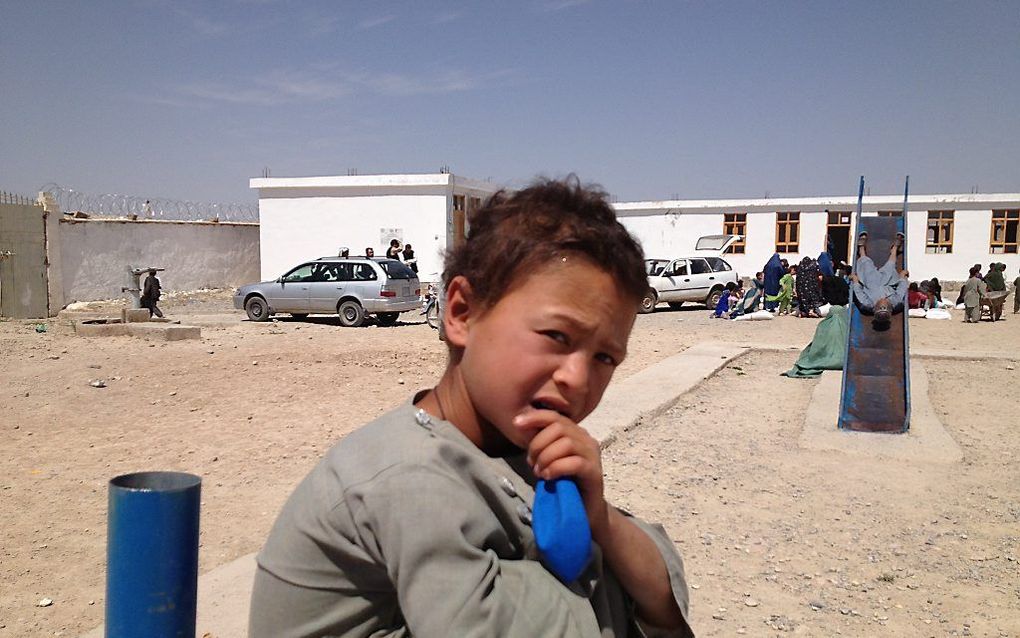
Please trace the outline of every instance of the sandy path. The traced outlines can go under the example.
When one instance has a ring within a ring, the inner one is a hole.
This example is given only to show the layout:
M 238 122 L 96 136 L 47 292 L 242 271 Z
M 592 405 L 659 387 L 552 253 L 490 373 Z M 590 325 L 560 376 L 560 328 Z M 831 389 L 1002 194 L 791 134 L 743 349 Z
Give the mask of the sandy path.
M 203 329 L 202 341 L 165 343 L 125 337 L 82 339 L 54 321 L 43 335 L 26 322 L 0 322 L 0 503 L 4 515 L 0 551 L 0 636 L 76 635 L 102 622 L 104 588 L 106 480 L 126 472 L 157 469 L 189 471 L 204 477 L 200 568 L 203 572 L 259 548 L 284 498 L 327 448 L 345 433 L 434 382 L 445 363 L 445 348 L 415 314 L 393 328 L 342 329 L 333 318 L 252 325 L 235 312 L 237 324 Z M 640 315 L 630 345 L 630 355 L 617 373 L 621 378 L 704 339 L 746 344 L 800 344 L 810 340 L 816 322 L 785 317 L 771 322 L 738 323 L 709 320 L 703 308 Z M 993 325 L 966 326 L 957 322 L 913 322 L 912 337 L 915 345 L 1001 352 L 1003 343 L 1017 343 L 1020 320 Z M 226 294 L 178 297 L 165 307 L 169 314 L 183 317 L 233 313 Z M 756 426 L 745 416 L 732 415 L 728 432 L 736 441 L 725 454 L 766 468 L 774 460 L 754 453 L 759 442 L 743 437 Z M 694 592 L 699 627 L 711 629 L 707 591 Z M 689 558 L 693 576 L 709 585 L 705 566 L 718 557 L 713 553 Z M 716 481 L 686 485 L 687 499 L 713 497 Z M 967 390 L 955 372 L 945 383 L 936 379 L 938 391 L 953 397 Z M 787 509 L 800 505 L 789 490 L 776 493 L 772 507 Z M 747 385 L 731 398 L 766 397 L 765 386 Z M 689 546 L 697 540 L 685 527 L 669 528 Z M 798 428 L 800 408 L 791 400 L 788 428 Z M 647 433 L 640 429 L 620 445 L 641 445 Z M 773 367 L 788 367 L 796 356 L 773 355 Z M 644 483 L 671 464 L 642 470 Z M 798 530 L 806 521 L 789 517 L 783 529 Z M 743 480 L 743 498 L 750 502 L 754 480 Z M 109 385 L 99 390 L 87 385 L 98 377 Z M 51 607 L 34 606 L 43 596 L 54 600 Z M 812 382 L 800 382 L 795 392 L 807 392 Z M 793 474 L 810 486 L 815 476 Z M 986 364 L 972 364 L 980 378 Z M 960 364 L 945 365 L 948 375 Z

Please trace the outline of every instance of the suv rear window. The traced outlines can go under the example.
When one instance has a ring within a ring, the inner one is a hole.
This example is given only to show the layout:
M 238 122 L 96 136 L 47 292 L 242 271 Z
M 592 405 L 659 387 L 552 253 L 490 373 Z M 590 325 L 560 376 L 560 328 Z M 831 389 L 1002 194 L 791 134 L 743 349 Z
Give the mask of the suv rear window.
M 731 266 L 726 261 L 721 258 L 715 257 L 708 257 L 707 260 L 712 268 L 716 272 L 723 272 L 732 270 Z
M 377 261 L 389 278 L 396 279 L 412 279 L 416 277 L 415 273 L 403 263 L 396 260 L 389 259 Z

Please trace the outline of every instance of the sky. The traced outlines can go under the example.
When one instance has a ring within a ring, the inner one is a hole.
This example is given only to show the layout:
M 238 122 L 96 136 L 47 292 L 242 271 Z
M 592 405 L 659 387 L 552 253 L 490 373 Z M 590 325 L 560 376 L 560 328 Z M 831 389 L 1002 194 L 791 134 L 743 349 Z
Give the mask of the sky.
M 1020 2 L 873 2 L 522 0 L 503 2 L 369 2 L 273 0 L 0 0 L 0 189 L 31 196 L 48 182 L 92 194 L 113 193 L 208 202 L 254 202 L 248 180 L 268 170 L 271 177 L 451 171 L 460 176 L 517 187 L 538 176 L 558 177 L 571 173 L 604 187 L 618 201 L 780 196 L 855 195 L 859 176 L 865 175 L 871 194 L 896 194 L 909 173 L 913 193 L 1020 192 Z

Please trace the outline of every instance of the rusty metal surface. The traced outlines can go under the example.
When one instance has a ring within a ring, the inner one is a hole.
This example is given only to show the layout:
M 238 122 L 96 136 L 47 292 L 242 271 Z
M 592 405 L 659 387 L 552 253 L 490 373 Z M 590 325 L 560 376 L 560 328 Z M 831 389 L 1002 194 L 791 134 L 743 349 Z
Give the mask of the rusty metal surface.
M 905 310 L 894 315 L 888 330 L 875 330 L 870 316 L 863 315 L 853 303 L 850 308 L 849 346 L 844 372 L 845 380 L 839 420 L 839 428 L 865 432 L 904 432 L 908 426 L 909 402 L 907 363 L 907 314 Z M 897 232 L 902 230 L 902 218 L 861 217 L 857 232 L 868 231 L 867 253 L 879 268 L 886 263 Z M 902 254 L 898 259 L 902 268 Z

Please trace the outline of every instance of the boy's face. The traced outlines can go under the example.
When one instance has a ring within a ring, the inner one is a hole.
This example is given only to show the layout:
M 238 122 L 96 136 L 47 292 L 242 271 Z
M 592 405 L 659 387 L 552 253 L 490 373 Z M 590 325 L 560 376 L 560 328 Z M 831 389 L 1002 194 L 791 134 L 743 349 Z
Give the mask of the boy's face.
M 542 266 L 480 315 L 473 308 L 467 321 L 461 342 L 453 345 L 463 346 L 461 366 L 467 397 L 483 431 L 500 435 L 518 448 L 526 448 L 537 431 L 516 429 L 512 423 L 516 415 L 536 410 L 555 410 L 576 423 L 581 422 L 598 404 L 616 368 L 626 355 L 626 346 L 636 315 L 636 303 L 622 295 L 612 276 L 582 257 L 571 255 L 567 259 Z

